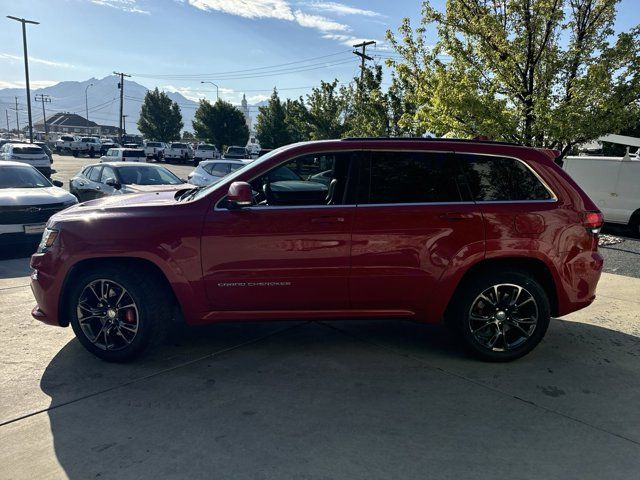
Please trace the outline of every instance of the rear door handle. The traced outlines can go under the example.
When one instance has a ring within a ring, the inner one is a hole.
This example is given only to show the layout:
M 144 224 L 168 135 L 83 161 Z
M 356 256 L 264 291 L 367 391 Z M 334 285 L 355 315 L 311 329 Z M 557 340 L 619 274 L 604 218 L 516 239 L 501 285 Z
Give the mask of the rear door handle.
M 86 184 L 83 182 L 79 182 L 80 187 L 81 186 L 84 186 Z
M 462 212 L 448 212 L 443 214 L 442 214 L 438 217 L 444 220 L 455 221 L 467 220 L 475 217 L 472 213 Z
M 318 218 L 314 218 L 310 221 L 313 223 L 320 224 L 331 224 L 342 223 L 345 221 L 344 217 L 316 217 Z

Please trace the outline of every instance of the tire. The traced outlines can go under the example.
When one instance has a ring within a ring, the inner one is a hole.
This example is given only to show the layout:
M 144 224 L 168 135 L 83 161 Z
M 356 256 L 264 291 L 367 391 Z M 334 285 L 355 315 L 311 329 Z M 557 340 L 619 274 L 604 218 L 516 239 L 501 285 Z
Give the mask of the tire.
M 72 153 L 72 154 L 74 157 L 78 157 L 79 156 L 79 152 L 77 150 L 73 150 Z
M 95 156 L 95 152 L 93 148 L 90 148 L 89 152 L 89 156 L 90 158 L 94 158 Z
M 550 305 L 548 296 L 543 287 L 528 273 L 517 271 L 499 271 L 479 274 L 464 282 L 457 291 L 446 314 L 446 323 L 454 329 L 467 347 L 475 356 L 485 361 L 504 362 L 515 360 L 527 354 L 539 344 L 548 329 L 550 318 Z
M 67 313 L 74 332 L 79 341 L 87 350 L 103 360 L 111 362 L 129 362 L 149 348 L 160 345 L 166 336 L 170 327 L 172 307 L 171 294 L 155 275 L 142 271 L 114 266 L 104 266 L 83 273 L 72 282 L 67 304 Z M 98 297 L 95 293 L 107 292 L 101 299 L 106 301 L 101 304 Z
M 630 232 L 634 237 L 639 238 L 640 238 L 640 210 L 635 212 L 631 215 L 631 219 L 628 225 Z

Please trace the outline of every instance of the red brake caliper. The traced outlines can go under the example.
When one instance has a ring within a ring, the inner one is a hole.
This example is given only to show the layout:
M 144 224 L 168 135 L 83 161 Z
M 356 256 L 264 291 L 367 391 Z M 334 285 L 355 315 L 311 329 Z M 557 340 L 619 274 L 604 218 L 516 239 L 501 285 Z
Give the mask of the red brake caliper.
M 130 308 L 131 309 L 127 309 L 125 315 L 125 320 L 129 323 L 135 323 L 136 321 L 136 313 L 134 309 Z

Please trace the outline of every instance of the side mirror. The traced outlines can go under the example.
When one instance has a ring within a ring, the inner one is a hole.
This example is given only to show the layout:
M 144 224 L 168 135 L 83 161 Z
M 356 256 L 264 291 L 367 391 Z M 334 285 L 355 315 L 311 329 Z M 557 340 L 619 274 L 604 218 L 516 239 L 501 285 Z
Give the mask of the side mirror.
M 59 180 L 52 180 L 52 184 L 57 187 L 63 187 L 63 182 Z
M 246 182 L 233 182 L 229 187 L 227 198 L 227 204 L 229 209 L 240 208 L 251 205 L 253 200 L 252 190 L 250 185 Z
M 117 190 L 119 190 L 121 189 L 121 185 L 116 179 L 112 178 L 108 178 L 105 183 L 107 185 L 112 187 Z

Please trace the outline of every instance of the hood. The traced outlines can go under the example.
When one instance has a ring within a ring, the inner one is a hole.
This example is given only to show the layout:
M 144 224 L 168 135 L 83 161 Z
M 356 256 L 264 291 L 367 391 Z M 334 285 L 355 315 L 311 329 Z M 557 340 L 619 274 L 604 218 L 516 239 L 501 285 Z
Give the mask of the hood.
M 62 188 L 52 186 L 43 188 L 4 188 L 0 189 L 0 206 L 23 206 L 36 205 L 53 204 L 74 201 L 76 200 L 74 196 Z

